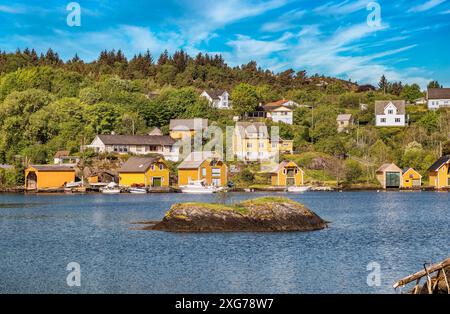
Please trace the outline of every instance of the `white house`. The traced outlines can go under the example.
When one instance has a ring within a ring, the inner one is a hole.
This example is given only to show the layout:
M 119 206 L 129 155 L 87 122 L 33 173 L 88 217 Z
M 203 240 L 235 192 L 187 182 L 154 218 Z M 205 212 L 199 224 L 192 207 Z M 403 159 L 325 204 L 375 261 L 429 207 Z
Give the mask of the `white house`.
M 434 110 L 438 109 L 442 107 L 450 107 L 450 88 L 429 88 L 427 92 L 428 106 L 428 108 Z
M 85 148 L 89 148 L 98 153 L 106 153 L 129 154 L 141 155 L 154 154 L 158 154 L 162 156 L 167 160 L 177 162 L 179 159 L 179 148 L 175 143 L 177 142 L 169 136 L 147 135 L 97 135 L 90 145 L 85 146 Z
M 223 90 L 214 90 L 206 91 L 206 90 L 202 92 L 200 96 L 206 98 L 211 105 L 219 109 L 230 109 L 231 107 L 231 102 L 229 99 L 229 94 L 227 91 Z
M 376 126 L 381 127 L 404 127 L 406 124 L 406 102 L 403 100 L 390 100 L 388 101 L 376 101 L 375 104 Z
M 266 114 L 266 117 L 276 123 L 281 122 L 292 125 L 293 123 L 293 110 L 291 107 L 285 106 L 282 104 L 268 104 L 264 106 L 264 110 Z
M 60 150 L 62 151 L 57 151 L 54 156 L 54 164 L 62 164 L 75 165 L 80 161 L 80 157 L 74 156 L 70 156 L 70 152 L 65 150 Z

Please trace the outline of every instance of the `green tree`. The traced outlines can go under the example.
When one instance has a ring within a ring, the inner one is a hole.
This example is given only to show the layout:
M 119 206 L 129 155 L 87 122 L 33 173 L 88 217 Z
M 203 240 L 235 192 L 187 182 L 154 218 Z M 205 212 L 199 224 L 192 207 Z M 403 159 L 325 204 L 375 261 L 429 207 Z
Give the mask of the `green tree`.
M 430 88 L 442 88 L 442 84 L 441 86 L 440 83 L 436 80 L 432 80 L 434 81 L 430 81 L 427 87 Z
M 403 98 L 411 102 L 421 97 L 423 97 L 424 94 L 422 92 L 419 85 L 418 84 L 414 84 L 410 85 L 406 84 L 403 88 L 403 89 L 400 95 Z
M 258 105 L 258 95 L 254 86 L 245 83 L 241 83 L 236 86 L 233 90 L 231 94 L 231 98 L 233 99 L 233 108 L 234 112 L 238 115 L 243 115 L 246 113 L 250 113 L 254 111 Z
M 355 160 L 347 159 L 345 162 L 344 169 L 344 173 L 346 182 L 351 183 L 353 183 L 358 180 L 361 176 L 363 172 L 361 165 L 356 161 Z

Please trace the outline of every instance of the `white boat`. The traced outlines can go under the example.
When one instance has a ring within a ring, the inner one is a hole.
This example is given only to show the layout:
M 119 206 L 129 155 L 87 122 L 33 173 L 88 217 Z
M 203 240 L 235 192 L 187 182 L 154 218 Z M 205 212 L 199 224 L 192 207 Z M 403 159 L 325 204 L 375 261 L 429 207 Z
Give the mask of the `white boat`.
M 121 191 L 117 183 L 111 182 L 105 187 L 100 189 L 103 194 L 119 194 Z
M 288 187 L 288 192 L 295 193 L 300 193 L 309 191 L 312 188 L 309 186 L 290 186 L 292 187 Z
M 131 194 L 147 194 L 147 190 L 145 188 L 141 188 L 133 187 L 135 188 L 130 188 L 129 191 Z
M 205 180 L 201 180 L 199 181 L 191 181 L 187 184 L 189 185 L 180 186 L 180 189 L 182 193 L 198 194 L 210 194 L 219 192 L 223 190 L 224 188 L 222 187 L 218 187 L 210 185 L 205 185 Z

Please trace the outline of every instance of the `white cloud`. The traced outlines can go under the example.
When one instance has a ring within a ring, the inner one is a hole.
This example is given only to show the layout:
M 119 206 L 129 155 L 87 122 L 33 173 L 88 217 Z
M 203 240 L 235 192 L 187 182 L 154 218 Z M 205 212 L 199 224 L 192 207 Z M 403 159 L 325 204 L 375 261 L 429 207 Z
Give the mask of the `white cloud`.
M 271 32 L 276 32 L 288 30 L 294 28 L 298 26 L 298 21 L 306 14 L 306 10 L 292 10 L 288 12 L 287 12 L 280 16 L 277 20 L 263 24 L 262 28 L 261 29 L 262 31 Z
M 199 0 L 187 1 L 184 4 L 186 5 L 187 17 L 176 20 L 173 20 L 174 24 L 178 25 L 181 31 L 188 40 L 193 44 L 195 44 L 203 41 L 207 41 L 216 36 L 215 31 L 223 28 L 228 25 L 244 20 L 244 19 L 261 15 L 267 12 L 281 7 L 287 4 L 291 0 L 271 0 L 267 1 L 257 0 L 233 0 L 223 1 Z
M 132 57 L 135 53 L 144 52 L 148 49 L 156 56 L 166 49 L 173 51 L 182 47 L 187 43 L 176 33 L 160 33 L 156 34 L 146 27 L 142 27 L 126 25 L 120 25 L 114 28 L 110 28 L 100 32 L 73 32 L 54 28 L 53 32 L 45 36 L 36 36 L 28 35 L 24 36 L 18 35 L 2 38 L 0 41 L 0 45 L 8 50 L 13 51 L 18 47 L 32 47 L 41 52 L 45 52 L 49 47 L 62 55 L 70 57 L 77 53 L 88 61 L 96 59 L 100 51 L 104 50 L 121 49 L 127 57 Z
M 312 36 L 308 35 L 301 39 L 298 44 L 289 51 L 296 51 L 292 58 L 292 64 L 297 68 L 306 68 L 309 72 L 318 73 L 344 78 L 350 78 L 359 82 L 376 83 L 381 75 L 384 74 L 391 80 L 400 80 L 404 82 L 418 82 L 422 87 L 426 85 L 429 79 L 422 76 L 423 72 L 411 68 L 398 71 L 386 65 L 386 61 L 379 60 L 380 58 L 400 53 L 414 48 L 417 45 L 411 45 L 378 53 L 360 55 L 356 55 L 355 51 L 359 42 L 369 36 L 375 36 L 377 31 L 389 29 L 386 25 L 381 28 L 373 28 L 369 27 L 365 24 L 358 25 L 339 29 L 330 36 L 323 35 L 318 35 Z
M 325 15 L 344 15 L 352 13 L 366 8 L 368 3 L 371 2 L 367 0 L 363 0 L 351 1 L 347 0 L 336 4 L 332 2 L 327 3 L 318 7 L 313 10 L 316 14 Z
M 16 7 L 4 5 L 0 5 L 0 12 L 12 14 L 20 14 L 24 13 L 24 9 L 20 7 Z
M 407 11 L 409 12 L 422 12 L 427 11 L 445 2 L 447 0 L 428 0 L 428 1 L 420 5 L 413 7 L 412 8 Z

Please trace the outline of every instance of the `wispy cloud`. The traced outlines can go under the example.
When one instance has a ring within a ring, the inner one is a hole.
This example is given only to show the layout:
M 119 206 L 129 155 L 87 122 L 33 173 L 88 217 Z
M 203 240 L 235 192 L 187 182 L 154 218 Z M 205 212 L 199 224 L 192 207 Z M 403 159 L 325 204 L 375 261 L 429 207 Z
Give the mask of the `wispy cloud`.
M 427 11 L 445 2 L 447 0 L 429 0 L 424 3 L 420 5 L 412 7 L 412 8 L 407 11 L 409 12 L 422 12 Z
M 306 34 L 301 38 L 296 46 L 289 49 L 292 53 L 289 56 L 292 65 L 297 68 L 306 68 L 309 72 L 318 73 L 324 73 L 328 75 L 340 77 L 344 79 L 350 78 L 359 82 L 363 82 L 376 83 L 381 75 L 384 74 L 391 80 L 400 80 L 404 82 L 416 82 L 424 86 L 429 80 L 429 78 L 423 78 L 423 73 L 412 68 L 399 71 L 386 65 L 385 57 L 395 55 L 413 49 L 417 45 L 410 45 L 377 53 L 368 54 L 364 53 L 359 55 L 355 53 L 358 43 L 362 40 L 367 40 L 368 37 L 377 35 L 377 33 L 389 29 L 387 25 L 381 28 L 372 28 L 364 24 L 361 24 L 338 29 L 332 35 L 322 34 Z
M 267 12 L 281 7 L 287 4 L 290 0 L 271 0 L 267 1 L 257 0 L 233 0 L 223 1 L 197 0 L 195 1 L 188 1 L 184 4 L 187 4 L 186 8 L 189 16 L 176 21 L 175 23 L 179 25 L 185 35 L 186 35 L 195 43 L 210 39 L 215 36 L 214 32 L 219 29 L 223 28 L 228 25 L 247 18 L 258 16 Z
M 315 8 L 313 11 L 317 14 L 324 15 L 343 15 L 352 13 L 366 8 L 367 4 L 371 1 L 366 0 L 362 0 L 352 1 L 347 0 L 337 4 L 330 2 Z
M 26 11 L 21 7 L 11 6 L 4 5 L 0 5 L 0 12 L 11 14 L 22 14 Z
M 295 9 L 287 12 L 281 15 L 277 20 L 263 24 L 261 30 L 268 32 L 277 32 L 282 31 L 289 30 L 293 28 L 298 27 L 299 20 L 306 14 L 306 10 Z

